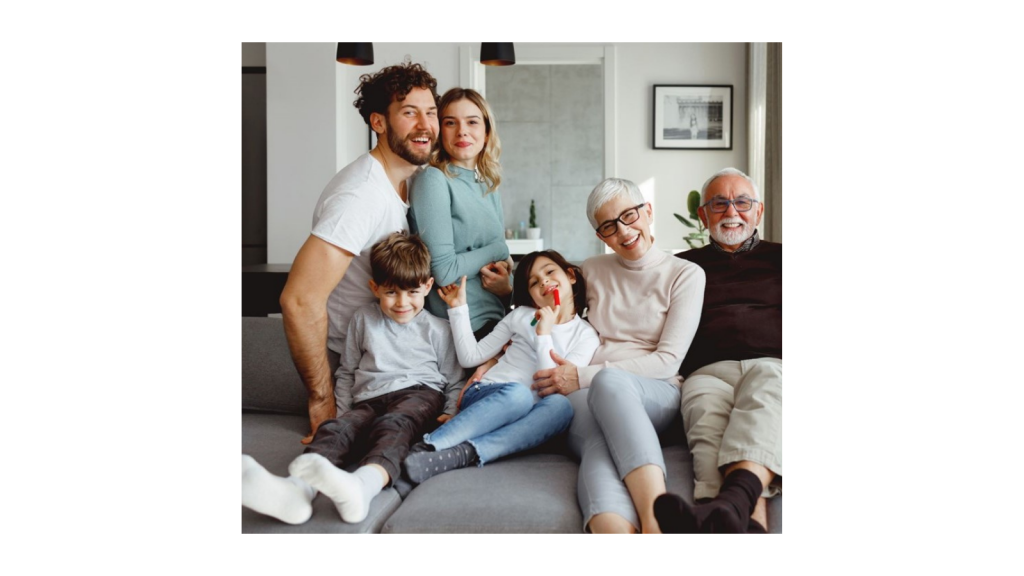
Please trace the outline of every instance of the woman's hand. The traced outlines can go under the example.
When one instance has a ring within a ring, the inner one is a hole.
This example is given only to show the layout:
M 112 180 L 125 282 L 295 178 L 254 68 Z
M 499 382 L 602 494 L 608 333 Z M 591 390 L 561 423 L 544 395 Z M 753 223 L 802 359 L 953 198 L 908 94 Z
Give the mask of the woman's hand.
M 512 290 L 510 282 L 510 274 L 511 266 L 510 261 L 505 261 L 493 262 L 481 268 L 480 273 L 483 288 L 487 291 L 499 297 L 503 298 L 511 294 Z
M 556 305 L 553 310 L 549 305 L 536 310 L 535 316 L 538 320 L 536 328 L 536 333 L 538 336 L 543 335 L 549 335 L 557 320 L 560 310 L 560 305 Z
M 438 293 L 442 299 L 447 303 L 450 308 L 461 306 L 466 304 L 466 276 L 462 276 L 460 285 L 452 284 L 438 289 Z
M 555 368 L 540 370 L 534 374 L 534 383 L 530 388 L 538 390 L 538 394 L 542 397 L 557 393 L 567 395 L 580 389 L 578 371 L 577 366 L 568 362 L 552 350 L 550 353 L 551 357 L 557 365 Z

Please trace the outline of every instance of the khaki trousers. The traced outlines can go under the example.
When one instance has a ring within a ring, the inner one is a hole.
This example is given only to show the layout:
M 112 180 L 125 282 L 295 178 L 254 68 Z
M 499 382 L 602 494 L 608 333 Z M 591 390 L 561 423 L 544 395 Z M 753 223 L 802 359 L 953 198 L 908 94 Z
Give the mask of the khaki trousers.
M 720 470 L 727 465 L 741 461 L 751 461 L 766 467 L 778 476 L 782 475 L 782 450 L 781 427 L 782 403 L 782 360 L 774 358 L 760 358 L 742 361 L 721 361 L 697 370 L 684 380 L 681 391 L 681 410 L 688 443 L 693 456 L 695 482 L 694 499 L 717 496 L 723 480 Z M 779 492 L 775 486 L 769 486 L 763 495 L 772 496 Z

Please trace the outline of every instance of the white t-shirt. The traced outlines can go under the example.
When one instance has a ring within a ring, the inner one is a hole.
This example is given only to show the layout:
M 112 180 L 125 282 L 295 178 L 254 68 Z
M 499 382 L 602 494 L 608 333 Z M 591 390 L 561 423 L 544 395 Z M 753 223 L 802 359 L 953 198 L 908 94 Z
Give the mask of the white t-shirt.
M 494 383 L 517 382 L 531 387 L 533 381 L 533 375 L 536 371 L 557 366 L 550 356 L 551 350 L 571 363 L 580 366 L 589 365 L 594 354 L 600 344 L 598 333 L 590 324 L 575 316 L 568 323 L 553 325 L 551 335 L 537 336 L 536 327 L 530 325 L 536 311 L 535 307 L 519 306 L 500 321 L 488 336 L 477 342 L 470 325 L 468 305 L 448 309 L 456 351 L 460 364 L 465 368 L 474 367 L 494 357 L 511 338 L 512 344 L 494 367 L 485 374 L 481 381 Z M 539 398 L 534 390 L 535 401 Z
M 358 158 L 335 175 L 325 188 L 314 210 L 312 235 L 355 255 L 343 278 L 330 295 L 328 301 L 328 347 L 337 353 L 342 353 L 348 323 L 355 310 L 375 299 L 367 284 L 371 277 L 369 256 L 372 245 L 396 231 L 408 231 L 407 213 L 410 206 L 400 199 L 380 163 L 368 153 Z

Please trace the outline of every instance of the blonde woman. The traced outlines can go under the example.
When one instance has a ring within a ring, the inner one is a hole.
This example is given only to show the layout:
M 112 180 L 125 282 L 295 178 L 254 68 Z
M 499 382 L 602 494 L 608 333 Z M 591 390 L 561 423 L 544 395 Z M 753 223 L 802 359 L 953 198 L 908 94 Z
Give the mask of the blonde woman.
M 501 181 L 501 169 L 498 160 L 501 150 L 493 115 L 485 99 L 473 89 L 453 88 L 443 95 L 439 104 L 441 145 L 431 157 L 430 166 L 413 177 L 410 193 L 410 227 L 424 240 L 430 252 L 432 273 L 438 288 L 454 284 L 463 276 L 467 276 L 466 289 L 471 315 L 471 326 L 478 340 L 490 332 L 507 311 L 507 301 L 510 294 L 509 273 L 511 262 L 504 238 L 503 212 L 498 188 Z M 436 316 L 447 320 L 447 305 L 434 290 L 427 299 L 426 308 Z

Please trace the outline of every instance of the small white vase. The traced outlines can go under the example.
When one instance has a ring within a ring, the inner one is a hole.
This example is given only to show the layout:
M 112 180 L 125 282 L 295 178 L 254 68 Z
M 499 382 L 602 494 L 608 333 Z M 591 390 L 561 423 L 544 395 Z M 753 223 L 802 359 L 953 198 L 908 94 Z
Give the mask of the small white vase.
M 527 239 L 539 239 L 541 236 L 541 228 L 527 228 Z

